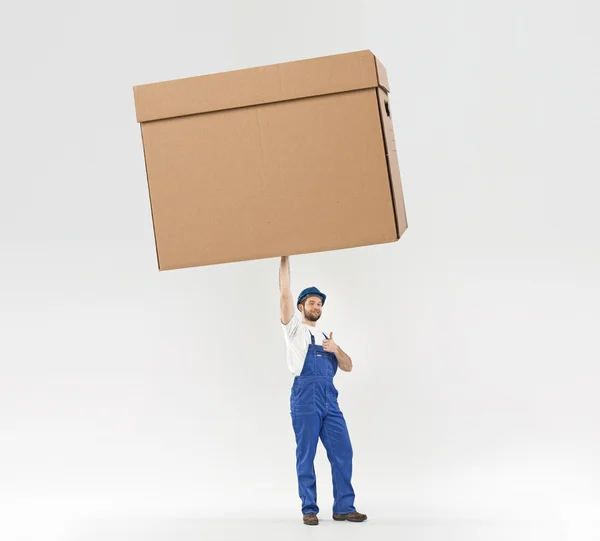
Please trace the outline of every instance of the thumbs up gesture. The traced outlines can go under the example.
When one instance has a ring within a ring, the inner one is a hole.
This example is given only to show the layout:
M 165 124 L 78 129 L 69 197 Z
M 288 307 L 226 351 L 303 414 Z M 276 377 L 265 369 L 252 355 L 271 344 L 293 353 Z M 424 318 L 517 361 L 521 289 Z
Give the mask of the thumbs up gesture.
M 338 350 L 338 346 L 333 339 L 333 334 L 334 333 L 330 332 L 330 338 L 328 339 L 323 340 L 323 347 L 325 351 L 331 352 L 335 354 L 337 354 Z

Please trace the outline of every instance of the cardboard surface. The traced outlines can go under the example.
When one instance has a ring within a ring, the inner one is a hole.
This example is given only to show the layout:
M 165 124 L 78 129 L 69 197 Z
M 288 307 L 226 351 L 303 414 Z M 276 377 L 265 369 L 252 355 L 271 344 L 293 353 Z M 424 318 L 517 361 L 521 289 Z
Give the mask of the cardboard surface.
M 141 128 L 159 269 L 164 270 L 363 246 L 397 241 L 407 226 L 390 111 L 386 70 L 370 51 L 359 52 L 134 87 L 136 111 Z
M 371 53 L 367 51 L 357 52 L 285 63 L 136 86 L 134 90 L 137 121 L 141 122 L 270 103 L 317 96 L 339 92 L 372 88 L 378 86 L 378 73 Z

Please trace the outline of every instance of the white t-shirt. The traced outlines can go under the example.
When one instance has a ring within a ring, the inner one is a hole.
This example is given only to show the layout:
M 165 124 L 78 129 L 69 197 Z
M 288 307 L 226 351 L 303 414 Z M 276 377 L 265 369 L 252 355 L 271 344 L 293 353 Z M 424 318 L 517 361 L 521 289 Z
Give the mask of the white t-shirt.
M 287 325 L 282 325 L 287 347 L 287 363 L 290 370 L 295 376 L 299 376 L 302 370 L 308 347 L 311 342 L 311 333 L 315 336 L 315 345 L 321 345 L 325 337 L 322 329 L 317 326 L 313 327 L 302 322 L 302 314 L 297 310 L 290 321 Z M 324 333 L 328 336 L 330 334 Z

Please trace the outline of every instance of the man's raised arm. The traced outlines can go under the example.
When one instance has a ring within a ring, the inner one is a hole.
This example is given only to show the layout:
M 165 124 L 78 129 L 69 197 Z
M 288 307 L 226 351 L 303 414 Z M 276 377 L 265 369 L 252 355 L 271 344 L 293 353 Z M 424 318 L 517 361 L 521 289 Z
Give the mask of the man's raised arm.
M 285 325 L 290 322 L 294 314 L 294 308 L 292 295 L 290 285 L 290 279 L 289 256 L 281 256 L 279 279 L 280 291 L 281 322 Z

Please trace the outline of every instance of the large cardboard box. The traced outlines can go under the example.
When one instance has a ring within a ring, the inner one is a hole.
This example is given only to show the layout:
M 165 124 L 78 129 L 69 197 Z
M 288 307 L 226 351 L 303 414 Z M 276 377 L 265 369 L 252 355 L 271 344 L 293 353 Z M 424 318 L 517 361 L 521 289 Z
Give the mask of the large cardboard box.
M 141 130 L 159 270 L 165 270 L 366 246 L 397 241 L 407 228 L 407 222 L 392 123 L 388 81 L 384 65 L 368 50 L 137 86 L 133 87 L 136 113 Z

